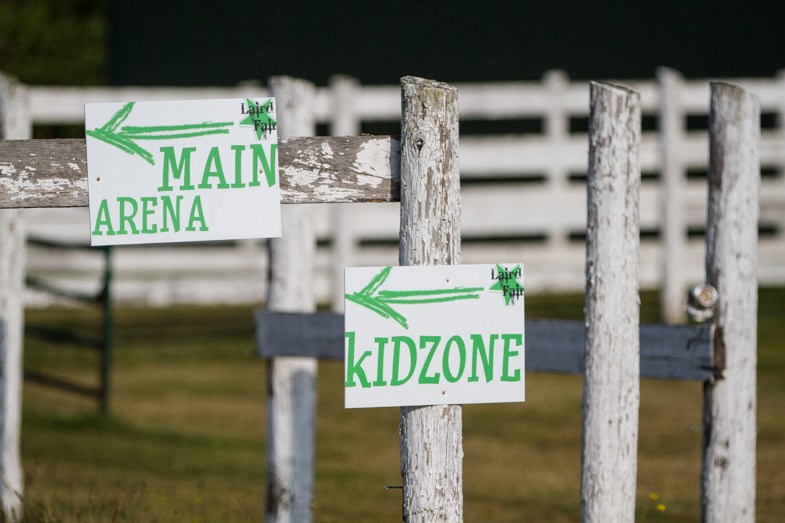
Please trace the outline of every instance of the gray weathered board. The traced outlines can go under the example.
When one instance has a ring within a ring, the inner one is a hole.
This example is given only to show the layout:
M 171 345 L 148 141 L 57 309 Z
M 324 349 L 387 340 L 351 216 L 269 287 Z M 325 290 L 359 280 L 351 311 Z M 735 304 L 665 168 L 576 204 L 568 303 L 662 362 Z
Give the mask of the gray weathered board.
M 257 352 L 260 357 L 287 356 L 302 356 L 341 360 L 344 358 L 344 318 L 343 314 L 329 313 L 308 314 L 269 312 L 260 310 L 255 312 Z M 640 327 L 641 376 L 646 377 L 684 380 L 709 381 L 714 380 L 710 332 L 709 326 L 678 326 L 645 324 Z M 534 371 L 583 374 L 584 366 L 585 329 L 583 322 L 559 320 L 534 319 L 526 321 L 526 371 Z
M 400 142 L 388 136 L 362 136 L 358 137 L 296 137 L 279 139 L 278 152 L 282 203 L 362 202 L 400 201 Z M 0 208 L 87 207 L 88 198 L 86 144 L 84 139 L 0 140 Z

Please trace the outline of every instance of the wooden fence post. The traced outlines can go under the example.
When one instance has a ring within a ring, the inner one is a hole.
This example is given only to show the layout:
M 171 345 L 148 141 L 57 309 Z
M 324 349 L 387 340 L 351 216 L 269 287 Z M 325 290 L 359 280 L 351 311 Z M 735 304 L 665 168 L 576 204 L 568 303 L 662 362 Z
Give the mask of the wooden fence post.
M 460 263 L 460 188 L 458 162 L 458 109 L 457 90 L 449 85 L 414 77 L 401 78 L 402 93 L 401 156 L 401 215 L 399 258 L 400 265 L 444 265 Z M 403 480 L 403 519 L 408 522 L 463 521 L 462 466 L 463 455 L 462 438 L 462 409 L 460 405 L 401 407 L 401 472 Z
M 717 82 L 711 84 L 711 103 L 709 121 L 710 156 L 709 163 L 709 190 L 706 265 L 707 282 L 717 288 L 718 296 L 712 328 L 713 332 L 715 365 L 725 369 L 714 383 L 709 382 L 704 385 L 702 497 L 702 521 L 751 522 L 755 520 L 756 456 L 757 276 L 757 250 L 760 178 L 758 148 L 760 134 L 758 101 L 752 94 L 737 86 Z
M 662 219 L 663 255 L 662 276 L 660 304 L 664 320 L 668 323 L 683 323 L 685 318 L 685 310 L 687 286 L 686 268 L 684 262 L 686 254 L 687 233 L 685 201 L 686 185 L 684 164 L 681 155 L 685 141 L 685 125 L 681 97 L 681 75 L 675 71 L 667 68 L 659 68 L 656 73 L 659 85 L 660 107 L 659 117 L 661 154 Z
M 314 444 L 317 360 L 313 358 L 281 357 L 269 359 L 268 367 L 267 513 L 267 520 L 271 522 L 308 522 L 312 519 L 311 505 L 313 494 Z M 311 207 L 306 204 L 282 206 L 282 237 L 270 240 L 270 280 L 267 306 L 270 311 L 291 312 L 312 312 L 316 309 L 312 281 L 315 238 Z M 306 81 L 285 77 L 273 77 L 269 81 L 272 94 L 276 99 L 279 138 L 290 136 L 313 136 L 315 127 L 313 115 L 314 86 Z
M 351 265 L 354 259 L 355 241 L 354 231 L 350 212 L 345 204 L 332 204 L 331 214 L 332 224 L 332 250 L 331 269 L 332 305 L 334 311 L 344 311 L 344 268 Z M 358 80 L 349 76 L 335 75 L 330 78 L 330 85 L 332 97 L 332 107 L 330 131 L 330 136 L 355 136 L 359 134 L 360 128 L 360 123 L 356 114 L 357 98 L 360 86 Z
M 634 521 L 636 485 L 640 364 L 639 359 L 639 297 L 638 292 L 640 167 L 639 154 L 641 125 L 640 98 L 637 93 L 616 86 L 592 82 L 590 88 L 590 119 L 587 221 L 586 292 L 585 304 L 586 342 L 583 414 L 581 505 L 583 522 Z
M 24 321 L 24 276 L 26 236 L 22 210 L 0 210 L 0 322 L 4 323 L 5 336 L 0 357 L 0 454 L 0 500 L 5 521 L 16 521 L 21 519 L 21 506 L 23 491 L 23 475 L 19 447 L 21 412 L 23 337 Z M 11 77 L 0 74 L 0 139 L 29 139 L 31 135 L 27 89 Z

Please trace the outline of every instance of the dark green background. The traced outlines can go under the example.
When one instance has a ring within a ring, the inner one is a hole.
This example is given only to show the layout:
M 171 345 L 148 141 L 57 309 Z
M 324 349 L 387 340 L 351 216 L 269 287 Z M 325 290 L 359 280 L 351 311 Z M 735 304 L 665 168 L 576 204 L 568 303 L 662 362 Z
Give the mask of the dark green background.
M 141 2 L 137 0 L 117 0 L 110 3 L 110 80 L 116 84 L 230 84 L 249 79 L 263 79 L 276 74 L 290 74 L 324 84 L 332 73 L 356 75 L 363 83 L 397 83 L 400 76 L 411 74 L 452 82 L 539 79 L 548 68 L 563 68 L 574 78 L 652 78 L 657 66 L 669 65 L 692 77 L 743 76 L 771 76 L 784 65 L 785 2 L 671 1 L 600 1 L 440 2 L 421 0 L 411 2 L 301 1 Z
M 0 0 L 0 68 L 31 84 L 224 85 L 281 74 L 297 75 L 324 85 L 332 73 L 352 74 L 365 83 L 396 83 L 401 75 L 412 74 L 453 82 L 539 79 L 547 69 L 562 68 L 575 79 L 604 78 L 650 78 L 660 64 L 676 68 L 689 77 L 771 76 L 785 66 L 785 2 L 778 0 L 743 2 L 700 0 L 666 1 L 605 1 L 437 2 L 430 0 L 402 2 L 280 0 L 276 2 L 252 0 L 191 1 L 113 0 Z

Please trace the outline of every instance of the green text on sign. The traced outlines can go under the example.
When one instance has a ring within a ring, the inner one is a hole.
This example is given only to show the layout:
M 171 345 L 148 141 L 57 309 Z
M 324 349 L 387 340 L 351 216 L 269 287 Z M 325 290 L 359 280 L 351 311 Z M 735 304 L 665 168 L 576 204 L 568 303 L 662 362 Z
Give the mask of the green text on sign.
M 273 99 L 258 101 L 247 99 L 174 102 L 160 102 L 86 105 L 86 133 L 88 150 L 89 190 L 92 244 L 97 245 L 258 238 L 280 236 L 280 191 L 278 180 L 277 135 Z
M 523 266 L 519 264 L 494 264 L 489 265 L 353 268 L 346 269 L 345 375 L 346 407 L 358 407 L 523 401 L 525 349 L 523 294 Z

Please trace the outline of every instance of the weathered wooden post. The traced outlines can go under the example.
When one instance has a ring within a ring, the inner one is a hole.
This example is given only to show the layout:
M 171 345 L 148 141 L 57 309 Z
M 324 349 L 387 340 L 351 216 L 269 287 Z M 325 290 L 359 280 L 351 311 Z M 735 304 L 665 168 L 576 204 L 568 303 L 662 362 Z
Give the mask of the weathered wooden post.
M 711 84 L 708 226 L 707 232 L 706 271 L 707 282 L 717 288 L 718 297 L 712 326 L 715 364 L 724 369 L 715 381 L 704 385 L 702 496 L 702 521 L 751 522 L 755 520 L 756 454 L 757 272 L 757 250 L 760 178 L 758 148 L 760 134 L 758 101 L 752 94 L 737 86 L 718 82 Z
M 268 361 L 268 386 L 267 501 L 266 506 L 267 520 L 271 522 L 308 522 L 312 519 L 313 473 L 317 359 L 303 357 L 277 357 Z M 270 240 L 270 282 L 267 306 L 270 311 L 291 312 L 312 312 L 316 309 L 312 279 L 315 242 L 311 210 L 307 204 L 282 206 L 282 237 Z M 290 136 L 313 136 L 315 127 L 313 112 L 314 86 L 306 81 L 285 77 L 270 78 L 271 93 L 276 98 L 279 138 Z
M 349 210 L 345 204 L 332 204 L 331 215 L 333 225 L 332 236 L 331 280 L 332 288 L 332 305 L 334 311 L 343 311 L 344 305 L 344 268 L 351 265 L 354 255 L 355 239 Z M 332 97 L 332 108 L 330 130 L 331 136 L 355 136 L 359 134 L 360 126 L 355 110 L 359 87 L 359 82 L 355 78 L 342 75 L 335 75 L 330 78 L 330 85 Z
M 460 189 L 458 159 L 458 109 L 457 90 L 449 85 L 413 77 L 403 77 L 402 81 L 401 168 L 401 218 L 399 256 L 400 265 L 460 264 Z M 401 472 L 403 480 L 403 519 L 408 522 L 463 521 L 462 464 L 462 409 L 460 405 L 401 407 Z
M 21 411 L 23 336 L 24 322 L 24 276 L 26 236 L 22 211 L 17 209 L 0 209 L 0 323 L 4 324 L 5 335 L 0 354 L 0 463 L 0 497 L 4 518 L 8 521 L 21 520 L 21 504 L 24 485 L 19 446 Z M 0 139 L 29 139 L 31 135 L 27 89 L 11 77 L 0 74 Z M 7 176 L 15 174 L 3 172 Z
M 659 85 L 660 108 L 659 112 L 661 149 L 662 224 L 663 254 L 661 293 L 661 310 L 666 323 L 684 323 L 685 311 L 687 279 L 685 272 L 686 239 L 685 201 L 686 185 L 684 164 L 680 153 L 684 145 L 685 124 L 681 98 L 681 88 L 682 78 L 677 72 L 667 68 L 659 68 L 656 72 Z
M 585 377 L 583 399 L 582 473 L 581 494 L 582 520 L 589 522 L 634 521 L 636 485 L 640 365 L 639 344 L 639 291 L 638 272 L 639 250 L 639 203 L 640 181 L 639 152 L 641 123 L 639 94 L 620 87 L 592 82 L 590 88 L 591 93 L 588 184 L 585 320 L 586 324 Z

